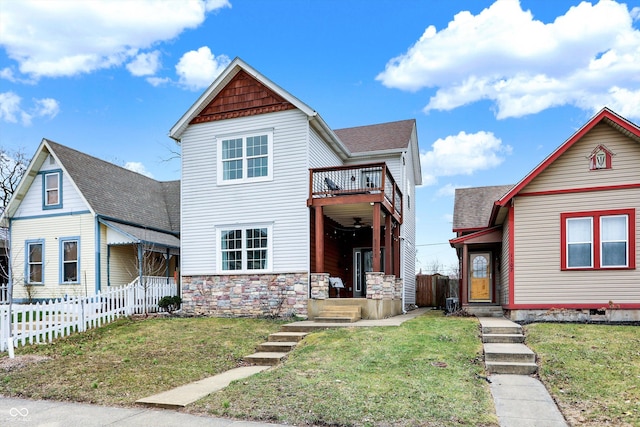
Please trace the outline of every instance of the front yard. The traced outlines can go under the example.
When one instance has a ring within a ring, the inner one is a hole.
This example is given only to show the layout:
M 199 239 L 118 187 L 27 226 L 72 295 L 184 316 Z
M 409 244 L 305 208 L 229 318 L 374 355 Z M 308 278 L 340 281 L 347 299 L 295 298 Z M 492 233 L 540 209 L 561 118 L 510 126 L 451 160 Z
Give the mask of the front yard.
M 311 334 L 290 354 L 286 363 L 236 383 L 188 407 L 186 411 L 211 415 L 282 423 L 342 426 L 450 426 L 498 426 L 488 384 L 483 378 L 482 349 L 476 320 L 472 318 L 448 318 L 433 310 L 399 327 L 334 329 Z M 279 330 L 281 322 L 267 320 L 207 318 L 169 318 L 144 320 L 122 319 L 108 326 L 59 340 L 52 344 L 16 348 L 17 359 L 25 363 L 7 363 L 6 353 L 0 360 L 0 395 L 97 403 L 107 405 L 132 406 L 137 399 L 233 368 L 271 333 Z M 571 425 L 621 425 L 640 426 L 640 329 L 636 326 L 555 324 L 526 325 L 527 343 L 538 355 L 541 363 L 540 376 Z
M 614 425 L 619 426 L 640 426 L 640 326 L 580 324 L 533 324 L 526 327 L 527 345 L 538 354 L 540 369 L 539 376 L 558 404 L 563 414 L 571 425 L 592 426 Z

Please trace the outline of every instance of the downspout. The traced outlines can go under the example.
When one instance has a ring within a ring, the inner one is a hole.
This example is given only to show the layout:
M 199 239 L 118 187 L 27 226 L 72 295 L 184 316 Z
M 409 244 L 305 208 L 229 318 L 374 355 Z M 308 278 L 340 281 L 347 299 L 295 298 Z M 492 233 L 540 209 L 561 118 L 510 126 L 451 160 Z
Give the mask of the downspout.
M 401 229 L 399 234 L 401 242 L 401 264 L 400 268 L 401 276 L 403 281 L 402 292 L 402 313 L 406 315 L 406 286 L 405 282 L 406 278 L 405 276 L 406 272 L 405 257 L 407 252 L 406 249 L 406 238 L 403 238 L 403 230 Z M 405 177 L 406 169 L 405 153 L 403 151 L 401 158 L 401 174 L 403 193 L 404 196 L 402 201 L 404 206 L 406 202 L 407 193 L 406 195 L 406 189 L 404 189 L 404 185 L 406 181 Z M 407 212 L 406 211 L 402 205 L 403 212 Z M 404 218 L 402 218 L 402 219 L 404 224 Z
M 100 263 L 101 259 L 101 241 L 100 226 L 99 217 L 100 216 L 96 215 L 95 224 L 95 288 L 96 294 L 100 291 L 101 285 L 101 267 Z

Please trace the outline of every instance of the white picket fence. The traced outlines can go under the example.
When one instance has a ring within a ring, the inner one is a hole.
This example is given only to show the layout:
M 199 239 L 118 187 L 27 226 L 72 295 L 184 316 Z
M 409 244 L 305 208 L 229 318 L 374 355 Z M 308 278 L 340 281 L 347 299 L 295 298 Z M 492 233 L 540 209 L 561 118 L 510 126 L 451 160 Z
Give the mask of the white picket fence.
M 56 299 L 34 304 L 12 304 L 9 312 L 9 305 L 0 305 L 0 352 L 8 350 L 8 339 L 12 337 L 14 347 L 28 344 L 50 342 L 59 337 L 63 337 L 75 332 L 81 332 L 107 324 L 122 316 L 155 312 L 159 310 L 158 303 L 163 296 L 172 296 L 177 294 L 177 288 L 173 278 L 144 277 L 141 284 L 139 278 L 127 286 L 113 287 L 104 293 L 98 292 L 95 296 L 63 299 Z

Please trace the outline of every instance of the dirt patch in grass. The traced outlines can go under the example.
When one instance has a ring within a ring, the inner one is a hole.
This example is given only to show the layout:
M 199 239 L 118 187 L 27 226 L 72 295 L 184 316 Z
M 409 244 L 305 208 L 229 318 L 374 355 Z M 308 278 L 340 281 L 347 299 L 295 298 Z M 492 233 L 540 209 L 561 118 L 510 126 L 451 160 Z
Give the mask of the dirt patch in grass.
M 13 358 L 5 357 L 0 359 L 0 370 L 6 372 L 15 371 L 24 368 L 33 364 L 45 361 L 51 359 L 48 357 L 39 355 L 31 354 L 29 355 L 25 355 L 17 356 Z

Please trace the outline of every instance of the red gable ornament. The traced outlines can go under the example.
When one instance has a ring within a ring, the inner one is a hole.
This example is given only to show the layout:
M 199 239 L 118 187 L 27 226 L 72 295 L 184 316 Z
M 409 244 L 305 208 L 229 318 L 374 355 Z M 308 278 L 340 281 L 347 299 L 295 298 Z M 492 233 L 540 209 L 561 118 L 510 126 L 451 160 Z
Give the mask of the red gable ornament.
M 588 158 L 589 160 L 590 170 L 612 169 L 612 156 L 616 155 L 610 151 L 604 144 L 600 144 L 592 151 Z

